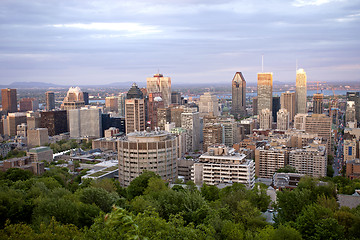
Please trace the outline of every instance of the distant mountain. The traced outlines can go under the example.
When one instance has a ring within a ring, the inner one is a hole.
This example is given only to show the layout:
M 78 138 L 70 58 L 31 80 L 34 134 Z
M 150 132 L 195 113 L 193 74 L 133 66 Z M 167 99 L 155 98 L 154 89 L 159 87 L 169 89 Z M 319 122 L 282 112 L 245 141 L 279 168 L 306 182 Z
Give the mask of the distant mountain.
M 64 86 L 50 83 L 36 82 L 14 82 L 8 85 L 0 85 L 1 88 L 42 88 L 59 87 L 66 87 Z

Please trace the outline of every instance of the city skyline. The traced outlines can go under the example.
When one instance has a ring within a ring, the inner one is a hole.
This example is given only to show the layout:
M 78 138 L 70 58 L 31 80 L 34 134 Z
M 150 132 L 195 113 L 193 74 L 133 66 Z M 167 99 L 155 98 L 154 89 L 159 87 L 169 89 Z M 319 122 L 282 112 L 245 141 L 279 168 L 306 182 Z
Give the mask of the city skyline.
M 352 82 L 359 81 L 360 65 L 358 34 L 358 26 L 360 19 L 360 1 L 332 0 L 295 0 L 287 2 L 281 1 L 224 1 L 220 3 L 202 0 L 177 2 L 173 1 L 91 1 L 93 2 L 64 1 L 57 3 L 41 0 L 30 1 L 17 0 L 0 3 L 1 19 L 0 61 L 2 68 L 0 72 L 0 85 L 7 85 L 13 82 L 34 81 L 60 84 L 106 84 L 114 82 L 145 82 L 147 77 L 159 72 L 179 83 L 206 83 L 228 82 L 233 76 L 234 72 L 244 72 L 248 83 L 256 83 L 256 74 L 262 71 L 261 56 L 264 55 L 264 72 L 274 72 L 274 82 L 295 83 L 296 65 L 306 70 L 309 81 Z

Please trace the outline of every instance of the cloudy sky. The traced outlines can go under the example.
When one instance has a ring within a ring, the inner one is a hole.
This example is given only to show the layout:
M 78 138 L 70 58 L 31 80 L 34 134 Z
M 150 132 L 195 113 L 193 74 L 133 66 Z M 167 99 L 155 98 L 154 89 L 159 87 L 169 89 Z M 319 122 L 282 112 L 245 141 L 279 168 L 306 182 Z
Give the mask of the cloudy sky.
M 309 81 L 360 81 L 360 0 L 246 0 L 242 1 L 190 0 L 148 0 L 140 1 L 110 0 L 104 1 L 66 0 L 0 0 L 0 84 L 7 84 L 17 81 L 37 81 L 62 84 L 95 84 L 132 81 L 143 82 L 159 70 L 163 75 L 172 77 L 172 83 L 229 82 L 236 71 L 241 71 L 248 82 L 256 82 L 256 74 L 261 71 L 261 56 L 264 55 L 264 71 L 274 73 L 274 81 L 294 83 L 297 60 L 299 68 L 305 68 Z

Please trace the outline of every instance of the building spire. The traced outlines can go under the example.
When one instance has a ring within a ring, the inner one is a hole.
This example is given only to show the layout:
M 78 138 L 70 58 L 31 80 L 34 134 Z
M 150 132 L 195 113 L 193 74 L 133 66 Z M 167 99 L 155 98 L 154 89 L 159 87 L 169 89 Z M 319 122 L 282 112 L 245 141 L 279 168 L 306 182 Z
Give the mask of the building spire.
M 262 74 L 264 71 L 264 55 L 262 55 Z

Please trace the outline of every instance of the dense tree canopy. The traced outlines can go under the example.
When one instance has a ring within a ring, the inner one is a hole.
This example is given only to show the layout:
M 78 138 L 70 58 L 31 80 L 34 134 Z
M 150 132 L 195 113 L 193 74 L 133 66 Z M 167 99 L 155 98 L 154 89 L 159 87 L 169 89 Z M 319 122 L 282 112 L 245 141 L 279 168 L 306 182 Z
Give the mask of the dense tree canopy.
M 220 189 L 214 186 L 203 185 L 200 190 L 191 182 L 171 188 L 159 176 L 152 172 L 146 172 L 132 181 L 128 188 L 122 188 L 117 181 L 109 179 L 99 180 L 87 180 L 80 183 L 77 178 L 69 174 L 66 168 L 53 167 L 42 176 L 35 176 L 20 169 L 12 169 L 0 175 L 0 239 L 141 239 L 296 239 L 356 239 L 360 233 L 360 206 L 354 209 L 339 208 L 336 198 L 336 187 L 344 189 L 356 187 L 358 182 L 341 178 L 327 179 L 325 183 L 312 178 L 303 178 L 296 189 L 278 192 L 275 209 L 278 213 L 273 224 L 267 223 L 262 213 L 270 207 L 270 199 L 266 192 L 268 186 L 257 183 L 253 189 L 247 189 L 244 185 L 235 183 L 231 186 Z

